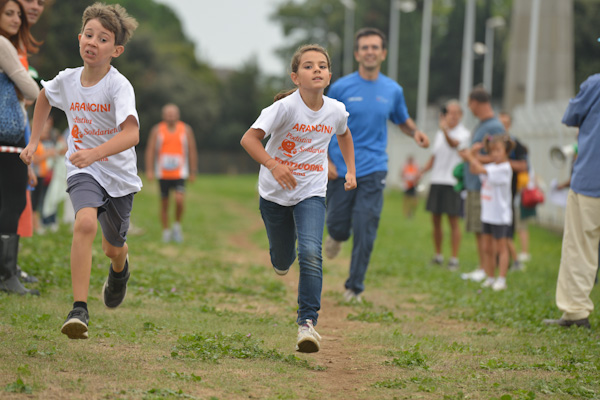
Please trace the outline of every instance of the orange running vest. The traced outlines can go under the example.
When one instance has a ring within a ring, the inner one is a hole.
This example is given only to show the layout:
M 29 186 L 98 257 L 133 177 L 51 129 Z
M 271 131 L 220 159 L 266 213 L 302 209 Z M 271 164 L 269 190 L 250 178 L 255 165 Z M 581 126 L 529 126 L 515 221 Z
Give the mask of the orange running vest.
M 180 121 L 176 123 L 174 131 L 169 131 L 167 123 L 163 122 L 158 124 L 157 152 L 156 176 L 160 179 L 170 180 L 185 179 L 189 176 L 188 157 L 188 146 L 186 132 L 186 125 Z

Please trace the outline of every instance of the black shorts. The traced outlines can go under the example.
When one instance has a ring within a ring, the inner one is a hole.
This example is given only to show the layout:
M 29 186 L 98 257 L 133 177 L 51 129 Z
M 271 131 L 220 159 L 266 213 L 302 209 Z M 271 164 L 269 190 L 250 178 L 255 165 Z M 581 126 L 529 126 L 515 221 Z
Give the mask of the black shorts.
M 168 198 L 170 190 L 175 190 L 176 192 L 185 193 L 185 180 L 183 179 L 170 180 L 160 179 L 159 181 L 161 196 L 163 198 Z
M 426 205 L 426 210 L 437 215 L 446 214 L 450 216 L 460 216 L 462 204 L 460 193 L 454 190 L 453 186 L 448 185 L 432 184 L 430 187 Z
M 510 237 L 511 225 L 499 225 L 484 223 L 482 223 L 482 234 L 487 234 L 492 235 L 494 239 L 508 238 Z

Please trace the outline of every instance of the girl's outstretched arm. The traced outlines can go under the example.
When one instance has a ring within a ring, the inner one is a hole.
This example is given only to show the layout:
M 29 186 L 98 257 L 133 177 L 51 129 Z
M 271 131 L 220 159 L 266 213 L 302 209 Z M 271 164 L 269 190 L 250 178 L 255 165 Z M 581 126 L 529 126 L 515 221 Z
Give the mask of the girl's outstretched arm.
M 265 132 L 259 129 L 250 128 L 243 136 L 240 142 L 242 146 L 253 159 L 267 168 L 283 189 L 294 189 L 298 183 L 292 173 L 292 169 L 287 166 L 280 164 L 269 155 L 264 148 L 261 142 L 265 135 Z
M 345 133 L 337 136 L 338 143 L 347 168 L 347 173 L 345 177 L 346 182 L 344 186 L 346 191 L 355 189 L 357 186 L 356 178 L 355 161 L 354 149 L 352 136 L 350 131 L 348 127 Z

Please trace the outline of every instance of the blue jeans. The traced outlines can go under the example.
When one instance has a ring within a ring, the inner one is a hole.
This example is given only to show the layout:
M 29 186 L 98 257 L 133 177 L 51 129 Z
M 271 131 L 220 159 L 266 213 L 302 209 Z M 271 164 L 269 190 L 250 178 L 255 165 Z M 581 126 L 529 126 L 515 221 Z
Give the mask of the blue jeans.
M 313 320 L 313 324 L 316 325 L 320 308 L 322 285 L 322 242 L 326 212 L 325 197 L 310 197 L 293 206 L 282 206 L 273 202 L 260 198 L 260 207 L 261 215 L 265 225 L 269 242 L 269 250 L 272 264 L 278 269 L 285 270 L 291 266 L 296 258 L 296 239 L 298 239 L 298 254 L 300 270 L 300 276 L 298 288 L 298 324 L 307 319 Z
M 357 179 L 357 189 L 350 191 L 344 191 L 344 178 L 339 178 L 328 183 L 327 196 L 327 226 L 329 234 L 335 241 L 346 241 L 353 233 L 353 245 L 349 276 L 344 286 L 358 294 L 364 291 L 364 281 L 377 232 L 380 216 L 383 206 L 383 193 L 387 171 L 379 171 Z

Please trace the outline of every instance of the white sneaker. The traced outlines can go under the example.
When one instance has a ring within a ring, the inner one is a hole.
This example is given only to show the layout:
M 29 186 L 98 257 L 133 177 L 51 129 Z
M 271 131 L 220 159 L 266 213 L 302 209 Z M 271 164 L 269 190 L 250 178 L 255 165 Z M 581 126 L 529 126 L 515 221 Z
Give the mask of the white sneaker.
M 165 243 L 167 243 L 171 241 L 171 231 L 168 229 L 164 229 L 162 235 L 162 241 Z
M 531 255 L 528 253 L 519 253 L 517 257 L 517 260 L 522 263 L 529 262 L 531 259 Z
M 497 278 L 499 279 L 496 279 L 492 286 L 491 286 L 494 291 L 499 291 L 507 289 L 506 280 L 501 278 Z
M 477 269 L 469 273 L 465 273 L 461 274 L 461 278 L 464 280 L 470 280 L 475 282 L 479 282 L 483 281 L 486 277 L 486 273 L 483 269 L 477 268 Z
M 335 240 L 330 236 L 328 236 L 325 241 L 325 255 L 330 259 L 332 259 L 336 257 L 339 253 L 341 249 L 341 244 L 343 243 Z
M 181 225 L 175 223 L 172 229 L 172 236 L 173 240 L 177 243 L 182 243 L 183 241 L 183 235 Z
M 303 353 L 309 353 L 318 352 L 320 349 L 320 343 L 321 337 L 314 328 L 312 320 L 308 319 L 298 327 L 298 332 L 296 350 Z
M 344 301 L 351 303 L 351 302 L 362 303 L 362 299 L 360 295 L 361 294 L 357 294 L 352 290 L 347 288 L 343 295 Z
M 488 288 L 493 286 L 496 280 L 492 277 L 489 277 L 485 279 L 485 280 L 481 286 L 483 287 L 481 288 Z

